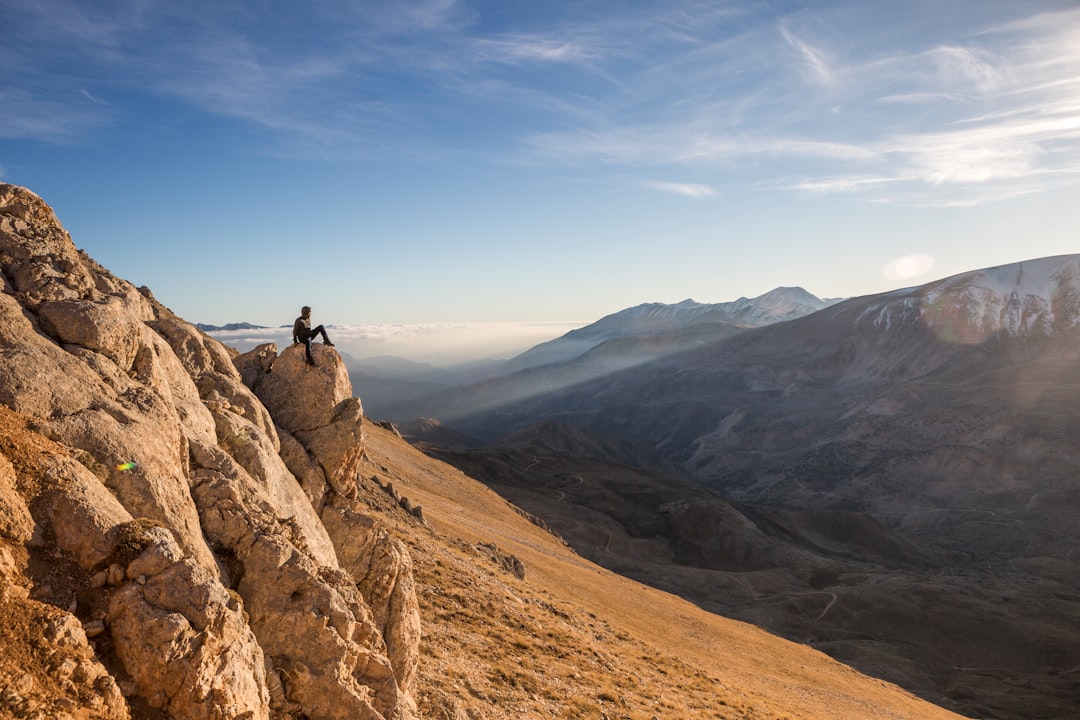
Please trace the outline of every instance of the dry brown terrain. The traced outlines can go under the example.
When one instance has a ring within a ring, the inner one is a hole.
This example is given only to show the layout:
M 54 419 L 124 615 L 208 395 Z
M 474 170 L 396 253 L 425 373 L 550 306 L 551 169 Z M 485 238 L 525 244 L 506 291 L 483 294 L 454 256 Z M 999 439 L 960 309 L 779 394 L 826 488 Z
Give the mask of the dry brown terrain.
M 795 320 L 754 329 L 573 385 L 528 395 L 542 373 L 559 376 L 570 363 L 538 368 L 414 403 L 444 437 L 477 438 L 478 442 L 450 442 L 403 424 L 407 437 L 439 445 L 438 455 L 544 520 L 581 553 L 610 569 L 689 599 L 701 607 L 760 625 L 967 715 L 1005 720 L 1074 720 L 1080 696 L 1080 575 L 1078 565 L 1080 452 L 1080 258 L 1074 254 L 976 271 L 915 288 L 852 299 Z
M 754 718 L 827 719 L 906 718 L 925 720 L 960 717 L 926 703 L 891 684 L 864 676 L 810 648 L 773 637 L 756 627 L 710 614 L 672 595 L 639 584 L 587 562 L 550 533 L 529 522 L 497 494 L 445 464 L 428 458 L 392 433 L 369 425 L 366 477 L 370 503 L 401 532 L 414 557 L 424 631 L 417 695 L 421 711 L 448 706 L 451 697 L 469 718 Z M 404 512 L 379 485 L 390 483 L 399 495 L 422 507 L 426 524 L 403 522 Z M 499 566 L 499 556 L 515 556 L 525 565 L 524 580 Z

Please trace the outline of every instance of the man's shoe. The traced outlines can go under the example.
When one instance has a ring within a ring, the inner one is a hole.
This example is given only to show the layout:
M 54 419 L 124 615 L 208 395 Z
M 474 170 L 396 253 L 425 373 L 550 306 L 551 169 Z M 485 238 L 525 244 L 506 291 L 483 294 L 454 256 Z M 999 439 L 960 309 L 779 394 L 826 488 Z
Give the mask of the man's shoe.
M 334 347 L 334 344 L 328 340 L 323 343 L 325 346 Z

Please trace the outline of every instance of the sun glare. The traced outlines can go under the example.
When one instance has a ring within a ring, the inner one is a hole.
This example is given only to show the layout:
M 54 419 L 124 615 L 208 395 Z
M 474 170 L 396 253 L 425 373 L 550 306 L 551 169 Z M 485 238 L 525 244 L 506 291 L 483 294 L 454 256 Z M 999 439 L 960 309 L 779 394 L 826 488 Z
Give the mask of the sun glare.
M 924 275 L 931 271 L 934 266 L 934 260 L 930 255 L 923 253 L 916 253 L 893 259 L 882 267 L 882 276 L 891 281 L 904 281 Z

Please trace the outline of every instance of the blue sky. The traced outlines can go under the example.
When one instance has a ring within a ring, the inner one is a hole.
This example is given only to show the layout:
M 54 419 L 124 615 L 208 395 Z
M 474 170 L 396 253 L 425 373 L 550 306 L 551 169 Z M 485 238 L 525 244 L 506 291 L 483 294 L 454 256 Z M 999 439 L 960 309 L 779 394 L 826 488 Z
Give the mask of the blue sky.
M 364 0 L 185 2 L 150 0 L 0 0 L 0 180 L 30 187 L 52 205 L 78 245 L 117 275 L 151 288 L 164 303 L 191 322 L 288 324 L 303 303 L 316 307 L 316 321 L 332 323 L 587 321 L 642 302 L 720 302 L 797 284 L 822 297 L 856 296 L 925 282 L 958 272 L 1080 249 L 1080 5 L 1065 1 L 703 2 Z

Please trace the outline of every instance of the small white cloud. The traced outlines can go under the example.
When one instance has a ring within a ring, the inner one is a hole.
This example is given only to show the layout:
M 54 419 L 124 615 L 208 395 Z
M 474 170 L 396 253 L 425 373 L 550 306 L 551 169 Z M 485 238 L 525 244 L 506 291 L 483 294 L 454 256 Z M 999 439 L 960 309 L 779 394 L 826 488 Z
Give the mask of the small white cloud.
M 572 62 L 586 59 L 587 55 L 582 48 L 571 42 L 522 36 L 503 40 L 479 40 L 476 44 L 478 55 L 482 60 L 507 63 L 514 63 L 526 61 L 555 62 Z
M 930 255 L 923 253 L 915 253 L 890 260 L 882 269 L 882 275 L 889 281 L 906 281 L 926 274 L 934 268 L 934 260 Z
M 83 89 L 80 93 L 89 101 L 95 105 L 108 105 L 108 102 L 92 94 L 89 90 Z
M 703 198 L 717 195 L 718 191 L 708 185 L 692 183 L 653 182 L 647 183 L 647 187 L 673 194 L 694 198 Z

